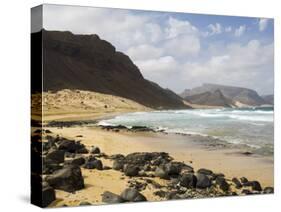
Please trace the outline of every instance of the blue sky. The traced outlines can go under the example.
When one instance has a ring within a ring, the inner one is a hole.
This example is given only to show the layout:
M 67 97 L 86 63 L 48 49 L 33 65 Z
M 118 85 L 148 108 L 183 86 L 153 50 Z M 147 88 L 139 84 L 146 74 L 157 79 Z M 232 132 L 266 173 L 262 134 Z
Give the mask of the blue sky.
M 128 54 L 133 61 L 139 68 L 145 78 L 156 82 L 165 88 L 169 88 L 178 93 L 187 88 L 199 86 L 203 83 L 214 83 L 245 87 L 255 89 L 261 94 L 268 94 L 273 93 L 274 71 L 274 30 L 273 19 L 259 18 L 208 15 L 181 13 L 159 12 L 83 7 L 48 5 L 44 5 L 43 14 L 43 27 L 48 30 L 69 30 L 76 34 L 98 34 L 100 38 L 111 42 L 118 50 Z

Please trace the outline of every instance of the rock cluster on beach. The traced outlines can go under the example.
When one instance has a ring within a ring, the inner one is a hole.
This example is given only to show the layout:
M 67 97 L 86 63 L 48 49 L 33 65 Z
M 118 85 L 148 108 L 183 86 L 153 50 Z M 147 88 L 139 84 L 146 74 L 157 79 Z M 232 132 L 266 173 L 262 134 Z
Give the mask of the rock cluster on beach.
M 158 197 L 162 200 L 198 198 L 239 195 L 260 194 L 267 194 L 275 192 L 272 187 L 263 188 L 257 180 L 249 180 L 245 177 L 229 179 L 222 173 L 217 173 L 211 170 L 204 168 L 196 170 L 189 164 L 174 160 L 167 152 L 136 152 L 126 155 L 119 154 L 111 155 L 102 152 L 98 146 L 87 147 L 81 142 L 58 136 L 52 136 L 51 131 L 44 131 L 44 139 L 41 139 L 43 152 L 42 155 L 43 165 L 42 176 L 42 183 L 43 207 L 47 207 L 51 203 L 56 200 L 56 190 L 60 190 L 72 193 L 85 188 L 83 173 L 83 169 L 90 169 L 96 172 L 105 172 L 110 169 L 117 172 L 121 172 L 127 180 L 127 185 L 122 192 L 116 193 L 109 191 L 104 191 L 101 195 L 103 203 L 117 203 L 147 201 L 151 200 L 142 193 L 148 186 L 153 188 L 153 195 Z M 103 164 L 101 158 L 112 162 L 112 166 L 110 167 Z M 39 142 L 36 132 L 32 138 L 32 142 Z M 81 202 L 80 205 L 89 205 L 89 202 Z M 165 183 L 159 184 L 156 180 L 160 179 Z

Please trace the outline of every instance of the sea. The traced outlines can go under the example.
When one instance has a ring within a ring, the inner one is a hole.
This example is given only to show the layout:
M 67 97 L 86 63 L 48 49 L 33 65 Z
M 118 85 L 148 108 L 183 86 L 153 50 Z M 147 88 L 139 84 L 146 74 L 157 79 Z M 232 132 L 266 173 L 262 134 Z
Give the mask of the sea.
M 166 110 L 146 112 L 136 112 L 119 115 L 111 119 L 103 120 L 98 123 L 100 125 L 110 125 L 114 126 L 119 125 L 123 125 L 129 128 L 133 126 L 145 126 L 153 129 L 157 131 L 163 131 L 168 133 L 185 134 L 190 135 L 192 134 L 211 137 L 218 139 L 228 145 L 249 149 L 257 153 L 265 155 L 272 155 L 274 151 L 274 111 L 273 107 L 256 107 L 254 108 L 234 108 L 212 109 L 200 109 L 178 110 Z M 207 140 L 212 143 L 212 138 Z

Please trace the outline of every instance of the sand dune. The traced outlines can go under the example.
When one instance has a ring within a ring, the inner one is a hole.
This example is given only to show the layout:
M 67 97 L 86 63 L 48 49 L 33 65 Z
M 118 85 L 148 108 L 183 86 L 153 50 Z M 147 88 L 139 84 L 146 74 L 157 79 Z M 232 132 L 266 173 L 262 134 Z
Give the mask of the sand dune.
M 32 94 L 32 110 L 34 115 L 40 114 L 42 105 L 43 115 L 43 119 L 46 121 L 51 120 L 68 120 L 96 118 L 103 117 L 107 115 L 112 115 L 124 112 L 143 111 L 147 111 L 151 109 L 131 100 L 124 98 L 116 96 L 110 95 L 89 91 L 73 90 L 66 89 L 56 92 L 43 92 L 42 104 L 41 103 L 41 94 Z

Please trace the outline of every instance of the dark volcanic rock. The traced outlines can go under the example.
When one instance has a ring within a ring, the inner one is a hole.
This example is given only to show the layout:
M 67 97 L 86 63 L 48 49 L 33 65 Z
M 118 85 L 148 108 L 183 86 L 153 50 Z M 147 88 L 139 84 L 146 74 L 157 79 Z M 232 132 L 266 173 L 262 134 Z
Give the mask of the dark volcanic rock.
M 80 166 L 84 164 L 85 162 L 85 158 L 83 157 L 79 157 L 69 160 L 65 161 L 65 164 L 74 165 Z
M 274 188 L 272 187 L 265 187 L 263 191 L 264 194 L 270 194 L 274 193 Z
M 158 167 L 157 167 L 154 173 L 156 177 L 158 177 L 162 179 L 169 179 L 169 176 L 167 172 L 164 168 Z
M 82 203 L 81 201 L 79 205 L 81 206 L 85 206 L 92 205 L 92 204 L 86 201 L 82 201 Z
M 199 173 L 195 176 L 197 177 L 197 182 L 196 187 L 202 189 L 204 189 L 210 187 L 212 185 L 211 181 L 208 176 L 204 174 Z
M 51 187 L 49 185 L 45 185 L 44 187 L 43 185 L 42 194 L 42 207 L 46 207 L 50 204 L 55 200 L 56 200 L 55 190 Z
M 103 169 L 103 165 L 101 161 L 96 159 L 92 159 L 90 160 L 89 160 L 85 163 L 83 167 L 87 169 L 96 169 L 101 170 Z
M 243 178 L 240 178 L 241 183 L 244 185 L 246 183 L 248 183 L 248 179 L 245 177 L 241 177 Z
M 76 142 L 73 140 L 61 139 L 63 140 L 58 141 L 58 149 L 60 150 L 64 150 L 71 153 L 88 153 L 88 152 L 83 144 L 82 144 L 78 142 Z
M 69 165 L 55 172 L 51 175 L 46 177 L 46 180 L 50 186 L 54 187 L 52 188 L 63 190 L 69 192 L 73 192 L 80 189 L 84 188 L 84 180 L 82 176 L 80 167 L 78 166 Z
M 65 151 L 63 150 L 52 150 L 51 152 L 50 150 L 46 156 L 46 160 L 50 160 L 54 162 L 55 163 L 63 163 L 64 161 L 64 157 Z
M 123 170 L 126 176 L 137 176 L 139 171 L 139 168 L 134 165 L 128 164 L 124 166 Z
M 91 150 L 90 151 L 91 154 L 99 154 L 101 152 L 99 148 L 100 147 L 92 146 Z
M 207 175 L 212 175 L 213 173 L 211 170 L 202 168 L 200 169 L 196 172 L 202 174 Z
M 112 169 L 113 168 L 115 170 L 123 170 L 124 165 L 124 163 L 125 165 L 124 160 L 115 160 L 113 163 Z
M 108 191 L 106 191 L 101 195 L 102 197 L 102 202 L 114 204 L 112 203 L 121 203 L 125 202 L 125 200 L 121 198 L 122 197 L 118 195 Z
M 129 188 L 125 189 L 121 194 L 121 197 L 125 200 L 130 202 L 134 202 L 147 201 L 145 197 L 146 196 L 144 196 L 137 190 L 133 188 Z
M 225 179 L 224 177 L 217 177 L 216 179 L 216 183 L 219 187 L 221 190 L 225 192 L 229 190 L 229 185 Z
M 242 184 L 240 182 L 237 178 L 233 178 L 232 181 L 234 183 L 236 188 L 238 189 L 242 188 Z
M 259 182 L 257 181 L 251 181 L 251 186 L 253 191 L 262 191 L 262 188 Z
M 180 185 L 187 188 L 195 188 L 197 183 L 197 179 L 195 175 L 191 174 L 184 174 L 180 177 L 179 181 Z

